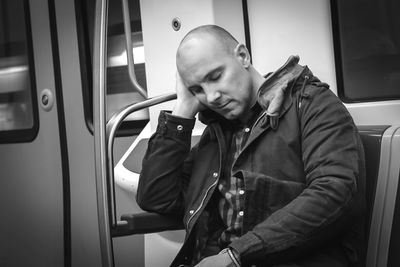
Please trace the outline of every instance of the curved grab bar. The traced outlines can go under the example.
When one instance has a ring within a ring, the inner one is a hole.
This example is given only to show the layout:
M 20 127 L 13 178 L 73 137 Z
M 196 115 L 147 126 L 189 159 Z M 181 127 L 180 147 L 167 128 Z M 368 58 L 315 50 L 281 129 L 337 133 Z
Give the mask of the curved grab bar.
M 136 91 L 146 99 L 147 99 L 147 93 L 141 86 L 137 81 L 136 76 L 134 70 L 134 61 L 132 44 L 131 35 L 131 31 L 130 18 L 128 0 L 122 0 L 122 6 L 124 25 L 125 39 L 125 43 L 127 54 L 126 52 L 127 57 L 128 69 L 129 77 L 132 84 Z
M 110 210 L 111 224 L 112 228 L 116 228 L 118 223 L 117 219 L 116 210 L 115 191 L 114 172 L 113 146 L 116 133 L 123 120 L 130 114 L 136 111 L 158 104 L 172 100 L 176 98 L 176 93 L 172 93 L 170 94 L 162 95 L 145 100 L 141 102 L 130 105 L 122 109 L 111 117 L 106 126 L 107 146 L 107 168 L 109 187 L 110 206 Z

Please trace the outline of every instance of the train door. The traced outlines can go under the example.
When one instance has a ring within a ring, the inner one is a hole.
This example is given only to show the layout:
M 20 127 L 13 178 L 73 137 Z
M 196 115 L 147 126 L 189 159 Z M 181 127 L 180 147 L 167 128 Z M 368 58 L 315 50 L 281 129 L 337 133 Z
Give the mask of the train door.
M 1 212 L 0 229 L 0 266 L 7 266 L 41 266 L 63 266 L 65 250 L 64 237 L 68 235 L 68 215 L 65 208 L 67 195 L 68 177 L 66 167 L 67 161 L 63 154 L 65 150 L 65 140 L 62 133 L 64 127 L 59 92 L 56 86 L 53 64 L 52 46 L 48 10 L 46 0 L 33 1 L 23 0 L 5 0 L 0 2 L 0 167 L 0 208 Z
M 98 212 L 97 208 L 92 100 L 92 53 L 95 0 L 81 1 L 48 0 L 32 1 L 25 0 L 11 1 L 0 1 L 0 193 L 0 209 L 2 213 L 0 223 L 0 266 L 101 266 L 101 257 Z M 111 10 L 110 66 L 108 66 L 110 91 L 106 94 L 108 109 L 107 119 L 122 106 L 138 100 L 137 94 L 130 90 L 126 68 L 120 59 L 123 30 L 121 13 L 116 14 Z M 114 240 L 116 266 L 143 266 L 143 236 Z M 129 143 L 148 121 L 148 114 L 144 111 L 125 120 L 115 140 L 115 153 L 117 157 L 125 143 Z M 141 47 L 136 20 L 133 27 L 132 38 L 135 46 Z M 144 65 L 142 61 L 137 67 L 139 83 L 143 84 Z M 119 199 L 134 197 L 118 194 Z M 119 206 L 123 211 L 126 206 Z

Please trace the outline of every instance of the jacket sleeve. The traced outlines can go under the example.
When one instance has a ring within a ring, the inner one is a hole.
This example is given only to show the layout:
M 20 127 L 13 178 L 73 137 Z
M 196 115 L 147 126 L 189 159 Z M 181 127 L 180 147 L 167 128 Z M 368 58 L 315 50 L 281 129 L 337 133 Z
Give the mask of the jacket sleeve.
M 195 119 L 187 119 L 174 116 L 163 110 L 160 114 L 157 129 L 150 139 L 146 153 L 142 162 L 142 170 L 140 175 L 136 199 L 138 204 L 143 210 L 167 214 L 182 214 L 183 210 L 183 195 L 188 182 L 192 161 L 190 155 L 191 139 L 191 135 L 194 125 Z
M 257 259 L 267 259 L 300 255 L 325 244 L 344 231 L 345 227 L 349 227 L 351 221 L 363 212 L 364 173 L 363 150 L 357 130 L 349 113 L 339 99 L 327 88 L 308 85 L 305 89 L 301 106 L 298 110 L 299 124 L 301 133 L 302 151 L 302 157 L 306 179 L 306 186 L 301 194 L 281 209 L 275 212 L 264 221 L 256 226 L 237 240 L 232 242 L 230 246 L 239 252 L 242 262 L 252 262 Z

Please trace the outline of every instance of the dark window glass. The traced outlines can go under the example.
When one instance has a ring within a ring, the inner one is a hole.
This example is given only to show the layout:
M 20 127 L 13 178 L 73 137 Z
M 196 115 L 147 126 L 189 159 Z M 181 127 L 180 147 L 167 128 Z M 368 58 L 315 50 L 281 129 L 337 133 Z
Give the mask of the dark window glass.
M 18 142 L 29 141 L 33 140 L 37 133 L 38 125 L 36 94 L 33 65 L 32 47 L 28 1 L 20 0 L 2 0 L 0 3 L 0 143 Z
M 338 95 L 346 102 L 371 101 L 381 100 L 400 99 L 400 17 L 398 13 L 400 9 L 400 1 L 396 0 L 354 0 L 350 1 L 340 0 L 331 0 L 335 48 L 336 68 L 338 80 Z
M 122 5 L 121 1 L 109 1 L 108 30 L 107 89 L 107 117 L 109 118 L 118 110 L 127 105 L 144 100 L 142 96 L 136 92 L 130 82 L 127 64 L 122 9 Z M 92 132 L 92 109 L 93 105 L 92 100 L 92 71 L 93 49 L 94 26 L 95 0 L 75 0 L 76 6 L 78 35 L 84 102 L 85 117 L 89 128 Z M 146 90 L 146 84 L 144 52 L 141 23 L 139 0 L 129 1 L 129 6 L 131 19 L 132 41 L 135 65 L 135 73 L 139 84 Z M 148 108 L 134 113 L 127 117 L 121 126 L 118 135 L 126 135 L 135 134 L 141 131 L 148 121 L 149 117 Z

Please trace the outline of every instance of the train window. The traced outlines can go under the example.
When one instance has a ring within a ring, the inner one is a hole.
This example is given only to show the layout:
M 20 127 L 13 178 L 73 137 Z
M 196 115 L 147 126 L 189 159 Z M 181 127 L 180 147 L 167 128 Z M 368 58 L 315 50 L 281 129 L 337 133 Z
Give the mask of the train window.
M 108 24 L 108 39 L 107 43 L 108 47 L 107 70 L 107 117 L 109 118 L 118 110 L 127 105 L 144 100 L 142 96 L 134 90 L 129 78 L 126 55 L 122 7 L 122 1 L 109 1 Z M 85 117 L 89 129 L 93 133 L 92 116 L 93 118 L 92 87 L 92 71 L 93 49 L 94 26 L 95 0 L 75 0 L 80 59 Z M 139 0 L 130 0 L 129 5 L 131 20 L 132 40 L 135 68 L 135 73 L 139 84 L 146 90 L 146 83 L 144 53 L 143 40 L 142 36 Z M 147 123 L 149 119 L 149 114 L 147 109 L 133 113 L 125 119 L 117 133 L 118 136 L 125 135 L 130 135 L 139 133 Z
M 33 140 L 37 134 L 38 130 L 38 118 L 36 94 L 33 65 L 32 42 L 28 1 L 22 0 L 4 0 L 0 2 L 0 143 L 23 142 L 27 142 Z
M 400 99 L 400 18 L 397 13 L 400 9 L 400 2 L 397 0 L 362 0 L 348 1 L 332 0 L 331 2 L 336 66 L 336 71 L 338 79 L 338 95 L 345 102 L 374 101 L 396 99 Z

